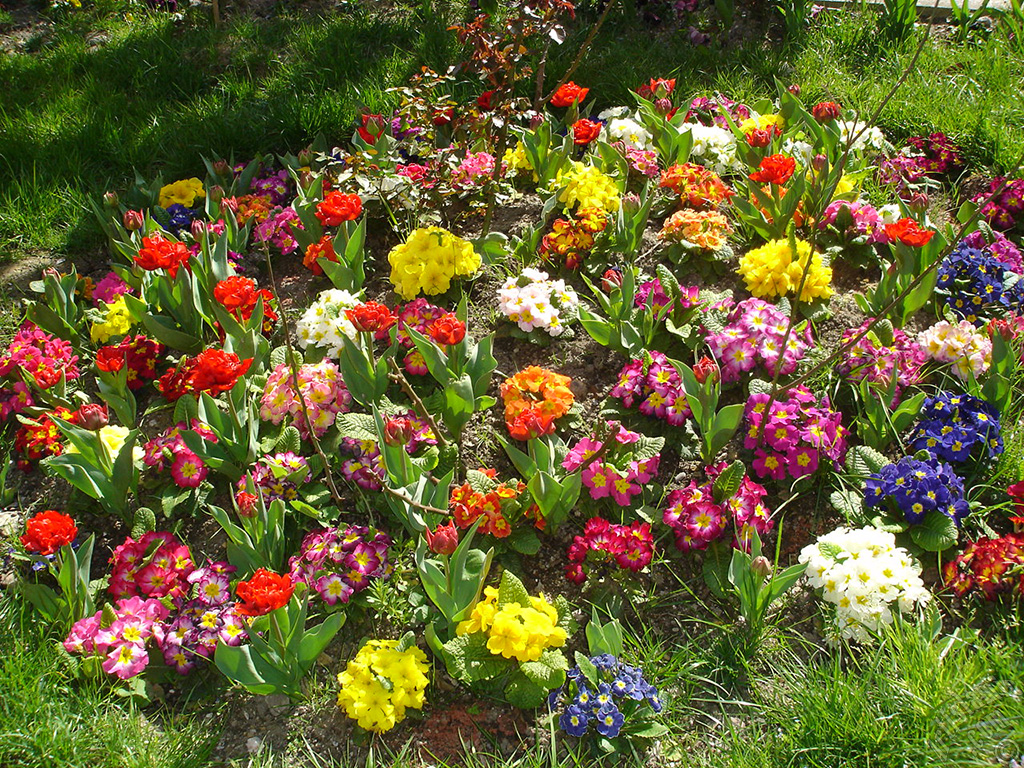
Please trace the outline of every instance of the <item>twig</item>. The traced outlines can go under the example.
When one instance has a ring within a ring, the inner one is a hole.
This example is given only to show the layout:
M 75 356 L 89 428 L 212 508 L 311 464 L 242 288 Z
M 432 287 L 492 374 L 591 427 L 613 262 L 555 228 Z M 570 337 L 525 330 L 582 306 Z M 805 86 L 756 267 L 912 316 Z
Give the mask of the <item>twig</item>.
M 410 497 L 392 488 L 385 483 L 381 483 L 381 487 L 385 492 L 407 504 L 422 510 L 445 515 L 447 515 L 451 512 L 448 510 L 426 505 L 416 501 Z
M 542 100 L 545 104 L 551 99 L 560 87 L 568 82 L 582 62 L 585 55 L 589 50 L 611 9 L 615 4 L 617 0 L 607 0 L 605 7 L 593 28 L 579 50 L 576 57 L 568 69 L 553 90 Z
M 443 446 L 448 445 L 448 441 L 442 434 L 432 415 L 404 376 L 393 358 L 388 358 L 388 364 L 392 371 L 390 378 L 395 382 L 399 384 L 403 391 L 410 399 L 413 403 L 414 408 L 424 419 L 428 424 L 438 441 Z
M 290 337 L 290 326 L 287 313 L 279 295 L 270 257 L 269 247 L 264 243 L 265 256 L 271 288 L 276 301 L 282 322 L 282 329 L 284 333 L 287 357 L 296 398 L 298 399 L 310 439 L 323 464 L 325 477 L 334 502 L 340 507 L 345 503 L 336 486 L 330 467 L 329 461 L 314 430 L 309 414 L 307 403 L 300 387 L 298 366 Z

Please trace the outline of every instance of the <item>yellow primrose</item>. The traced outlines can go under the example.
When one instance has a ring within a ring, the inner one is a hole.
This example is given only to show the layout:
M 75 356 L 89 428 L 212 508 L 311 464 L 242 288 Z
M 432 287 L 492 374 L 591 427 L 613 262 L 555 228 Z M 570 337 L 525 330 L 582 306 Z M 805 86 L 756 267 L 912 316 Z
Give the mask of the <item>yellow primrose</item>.
M 188 179 L 178 180 L 161 188 L 159 198 L 159 206 L 166 209 L 173 204 L 178 204 L 188 207 L 192 207 L 197 197 L 199 198 L 206 197 L 202 182 L 196 177 Z

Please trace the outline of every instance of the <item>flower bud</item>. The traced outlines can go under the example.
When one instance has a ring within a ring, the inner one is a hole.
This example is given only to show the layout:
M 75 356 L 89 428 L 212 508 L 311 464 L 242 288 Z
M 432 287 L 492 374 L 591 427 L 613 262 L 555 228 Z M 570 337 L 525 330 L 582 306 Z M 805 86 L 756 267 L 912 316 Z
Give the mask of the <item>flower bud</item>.
M 198 241 L 202 239 L 203 235 L 207 230 L 206 223 L 201 220 L 197 219 L 191 222 L 190 229 L 191 234 L 194 240 Z
M 444 555 L 451 555 L 457 547 L 459 542 L 459 534 L 453 522 L 449 521 L 445 526 L 440 524 L 431 532 L 429 528 L 424 531 L 428 547 L 433 553 Z
M 621 197 L 621 205 L 624 216 L 633 217 L 641 208 L 641 202 L 639 196 L 634 193 L 627 193 Z
M 616 266 L 605 271 L 602 276 L 601 283 L 602 290 L 606 293 L 610 293 L 615 289 L 621 287 L 623 280 L 622 270 Z
M 717 383 L 720 379 L 720 371 L 717 364 L 714 359 L 706 355 L 694 366 L 693 370 L 695 377 L 701 384 L 706 383 L 709 379 L 713 383 Z
M 771 143 L 772 135 L 771 131 L 760 129 L 755 129 L 746 134 L 746 140 L 749 146 L 757 148 L 762 148 L 766 147 Z
M 54 267 L 48 267 L 42 271 L 42 277 L 44 278 L 51 277 L 55 279 L 60 279 L 62 275 L 59 270 Z
M 907 199 L 906 202 L 910 210 L 916 213 L 923 213 L 928 209 L 929 201 L 927 194 L 920 192 L 916 192 Z
M 143 228 L 145 221 L 145 217 L 141 211 L 129 210 L 125 212 L 123 219 L 123 223 L 126 230 L 131 231 L 136 231 Z
M 384 440 L 386 444 L 393 446 L 405 446 L 410 442 L 413 432 L 413 424 L 408 418 L 402 417 L 397 417 L 388 420 L 385 425 L 384 432 Z
M 541 126 L 545 122 L 545 118 L 543 114 L 538 112 L 536 112 L 531 115 L 529 123 L 531 130 L 535 130 Z
M 298 153 L 297 158 L 300 167 L 305 167 L 311 165 L 313 158 L 313 151 L 309 148 L 304 148 Z
M 772 567 L 770 561 L 763 555 L 753 559 L 750 566 L 752 572 L 764 579 L 771 575 L 772 571 Z
M 789 93 L 795 96 L 799 96 L 801 92 L 801 87 L 797 84 L 792 84 L 786 89 Z
M 239 491 L 236 495 L 235 499 L 238 509 L 240 515 L 248 518 L 253 516 L 255 512 L 257 503 L 257 498 L 254 494 L 243 491 Z
M 661 114 L 667 114 L 672 108 L 672 101 L 668 98 L 660 98 L 654 101 L 655 109 Z
M 119 204 L 119 199 L 117 193 L 108 191 L 103 196 L 103 205 L 111 210 L 118 208 Z
M 85 430 L 97 431 L 107 426 L 109 422 L 109 418 L 107 406 L 102 404 L 88 403 L 80 406 L 74 415 L 74 422 Z
M 308 190 L 312 185 L 315 180 L 315 176 L 309 171 L 303 170 L 298 175 L 299 186 L 304 190 Z
M 215 175 L 219 177 L 228 177 L 232 175 L 232 171 L 229 164 L 226 160 L 220 159 L 213 163 L 213 170 Z
M 219 205 L 225 196 L 225 190 L 219 185 L 214 185 L 208 189 L 208 199 L 215 205 Z
M 822 154 L 816 154 L 812 159 L 812 166 L 816 172 L 823 172 L 827 167 L 828 160 L 826 155 Z

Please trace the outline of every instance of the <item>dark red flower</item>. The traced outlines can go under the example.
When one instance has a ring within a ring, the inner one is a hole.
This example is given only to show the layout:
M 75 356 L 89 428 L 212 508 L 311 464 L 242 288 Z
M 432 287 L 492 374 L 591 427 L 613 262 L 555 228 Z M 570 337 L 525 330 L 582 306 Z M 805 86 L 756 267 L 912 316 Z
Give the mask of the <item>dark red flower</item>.
M 385 331 L 393 325 L 397 318 L 388 307 L 376 302 L 366 302 L 346 311 L 346 316 L 356 329 L 363 332 L 376 332 Z
M 71 517 L 53 510 L 47 510 L 37 514 L 28 520 L 26 524 L 26 533 L 19 539 L 28 552 L 44 556 L 55 554 L 63 546 L 68 545 L 76 538 L 78 530 L 75 523 Z
M 813 106 L 811 112 L 814 119 L 820 123 L 825 123 L 833 121 L 839 118 L 841 114 L 841 109 L 840 105 L 834 102 L 821 102 Z
M 466 334 L 466 325 L 453 313 L 446 313 L 433 322 L 429 328 L 429 334 L 436 343 L 442 346 L 449 346 L 457 344 L 463 340 Z
M 757 148 L 762 148 L 766 147 L 771 143 L 772 137 L 772 131 L 760 129 L 755 129 L 746 134 L 746 140 L 749 146 Z
M 457 547 L 459 542 L 459 534 L 454 522 L 450 521 L 445 525 L 439 524 L 432 532 L 428 527 L 424 532 L 428 548 L 434 553 L 444 555 L 451 555 Z
M 327 195 L 324 200 L 317 205 L 316 216 L 323 226 L 339 226 L 342 222 L 355 220 L 362 213 L 362 202 L 359 195 L 342 193 L 336 190 Z
M 555 107 L 567 107 L 574 102 L 578 103 L 583 101 L 589 92 L 589 88 L 580 87 L 571 81 L 559 86 L 550 100 L 550 104 Z
M 434 125 L 440 127 L 449 124 L 454 117 L 454 107 L 448 107 L 446 108 L 435 112 L 432 119 Z
M 96 359 L 97 368 L 102 371 L 114 373 L 122 369 L 125 364 L 126 354 L 124 348 L 120 345 L 116 346 L 108 346 L 100 348 L 97 352 Z
M 935 231 L 921 229 L 915 220 L 908 218 L 903 218 L 896 222 L 885 226 L 885 233 L 890 241 L 897 241 L 910 247 L 921 247 L 928 243 L 935 234 Z
M 388 420 L 385 425 L 384 432 L 384 440 L 386 444 L 394 446 L 406 446 L 410 441 L 414 431 L 414 426 L 410 419 L 403 417 L 396 417 Z
M 676 79 L 652 78 L 649 83 L 641 86 L 637 91 L 639 95 L 647 99 L 660 99 L 669 96 L 674 90 Z
M 265 615 L 287 604 L 295 590 L 289 574 L 279 575 L 260 567 L 248 581 L 240 581 L 236 588 L 236 594 L 243 602 L 237 606 L 237 612 L 242 615 L 252 617 Z
M 476 101 L 478 108 L 482 111 L 490 111 L 493 107 L 492 100 L 495 90 L 488 90 L 479 95 Z
M 104 404 L 87 403 L 80 406 L 73 415 L 73 421 L 84 429 L 96 431 L 108 425 L 109 421 L 108 407 Z
M 381 114 L 363 114 L 360 119 L 362 124 L 356 129 L 359 135 L 367 144 L 375 144 L 384 131 L 384 120 Z
M 573 124 L 571 128 L 575 145 L 584 146 L 595 140 L 599 135 L 602 127 L 602 123 L 586 119 L 580 119 Z
M 753 182 L 782 185 L 791 178 L 795 170 L 795 159 L 781 154 L 775 154 L 764 158 L 759 165 L 759 170 L 753 173 L 749 177 Z

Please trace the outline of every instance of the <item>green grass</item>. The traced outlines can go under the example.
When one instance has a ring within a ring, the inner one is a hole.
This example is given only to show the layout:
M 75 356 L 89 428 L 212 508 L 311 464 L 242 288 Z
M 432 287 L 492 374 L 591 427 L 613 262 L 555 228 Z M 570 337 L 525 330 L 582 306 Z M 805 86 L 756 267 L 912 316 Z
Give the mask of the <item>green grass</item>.
M 215 717 L 193 718 L 151 711 L 144 715 L 129 703 L 112 701 L 108 690 L 98 683 L 81 683 L 76 681 L 52 638 L 41 634 L 30 612 L 23 610 L 16 600 L 0 594 L 0 764 L 6 768 L 190 768 L 204 764 L 218 736 Z
M 458 46 L 446 25 L 462 16 L 462 4 L 434 3 L 448 14 L 391 4 L 373 13 L 352 6 L 328 13 L 308 13 L 286 7 L 265 20 L 230 13 L 223 28 L 214 30 L 204 9 L 191 9 L 182 20 L 133 8 L 130 19 L 116 0 L 102 0 L 96 7 L 56 18 L 52 30 L 31 40 L 27 51 L 0 58 L 0 159 L 0 254 L 52 251 L 74 255 L 97 253 L 103 244 L 87 204 L 108 189 L 124 189 L 137 169 L 148 178 L 161 171 L 167 179 L 201 173 L 200 155 L 248 158 L 255 153 L 296 150 L 321 133 L 331 141 L 347 141 L 359 106 L 386 111 L 392 98 L 385 89 L 402 83 L 424 63 L 440 69 L 458 60 Z M 720 91 L 748 101 L 774 94 L 774 79 L 802 84 L 806 98 L 831 97 L 870 114 L 910 59 L 912 44 L 893 51 L 881 45 L 870 21 L 850 12 L 828 14 L 799 46 L 786 50 L 757 41 L 725 50 L 691 47 L 684 31 L 653 30 L 639 23 L 629 2 L 612 13 L 575 79 L 590 86 L 598 108 L 630 102 L 628 90 L 653 75 L 675 76 L 682 95 Z M 880 124 L 898 140 L 915 133 L 942 130 L 962 142 L 974 163 L 1010 167 L 1024 149 L 1024 105 L 1019 87 L 1024 68 L 995 38 L 984 45 L 928 44 L 917 71 L 881 115 Z M 567 67 L 587 33 L 592 15 L 583 12 L 567 43 L 555 52 L 549 70 L 553 78 Z

